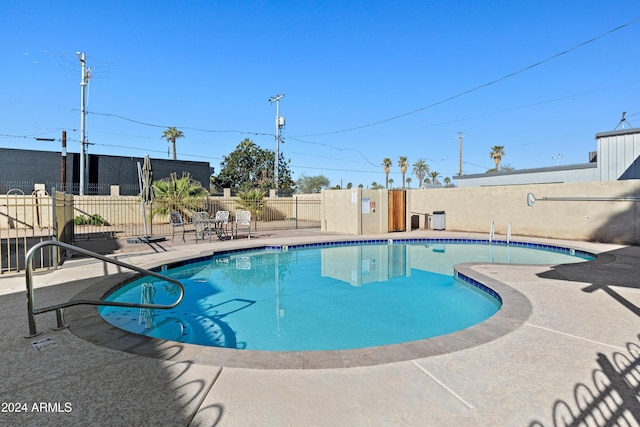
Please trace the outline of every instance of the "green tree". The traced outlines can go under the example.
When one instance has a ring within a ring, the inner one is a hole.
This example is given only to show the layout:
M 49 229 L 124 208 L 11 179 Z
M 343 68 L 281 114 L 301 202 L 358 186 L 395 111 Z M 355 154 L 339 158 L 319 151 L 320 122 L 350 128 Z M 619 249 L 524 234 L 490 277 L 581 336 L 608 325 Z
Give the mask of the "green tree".
M 181 213 L 186 220 L 191 217 L 191 212 L 202 209 L 204 205 L 205 199 L 208 194 L 205 188 L 197 181 L 193 180 L 188 173 L 184 173 L 181 178 L 177 178 L 177 173 L 171 173 L 169 177 L 153 182 L 155 195 L 153 213 L 166 214 L 172 211 L 177 211 Z
M 383 166 L 386 177 L 386 181 L 385 188 L 388 189 L 389 183 L 389 177 L 390 169 L 392 165 L 393 164 L 391 159 L 389 158 L 384 158 L 383 161 Z
M 388 184 L 392 187 L 390 188 L 393 189 L 393 185 L 394 181 L 393 178 L 391 178 L 388 180 Z
M 213 183 L 217 188 L 230 188 L 240 191 L 244 191 L 257 188 L 267 191 L 273 187 L 274 177 L 274 151 L 259 148 L 251 139 L 246 138 L 238 144 L 235 150 L 228 155 L 223 157 L 220 173 L 212 179 Z M 291 191 L 294 184 L 289 167 L 289 161 L 285 161 L 281 152 L 279 158 L 279 181 L 278 190 Z
M 408 158 L 405 156 L 400 156 L 398 161 L 398 165 L 400 168 L 402 175 L 402 189 L 405 189 L 405 175 L 409 165 L 408 162 Z
M 353 186 L 354 185 L 350 182 L 348 182 L 346 187 L 347 189 L 351 189 Z
M 439 184 L 439 182 L 437 178 L 440 176 L 440 173 L 436 171 L 433 171 L 429 172 L 429 175 L 433 184 Z
M 172 144 L 173 156 L 173 160 L 177 160 L 176 145 L 176 139 L 184 138 L 184 133 L 175 127 L 170 127 L 162 133 L 162 137 Z
M 303 173 L 297 181 L 296 180 L 297 191 L 301 193 L 319 193 L 323 188 L 327 188 L 329 186 L 330 182 L 328 178 L 322 175 L 314 176 L 307 176 Z
M 499 165 L 502 159 L 506 154 L 504 150 L 504 146 L 492 146 L 489 154 L 491 159 L 492 158 L 495 164 L 495 171 L 499 171 Z
M 410 186 L 412 181 L 412 180 L 411 176 L 410 178 L 409 176 L 406 180 L 407 185 L 409 189 L 412 187 Z
M 426 175 L 429 171 L 429 166 L 424 159 L 418 159 L 413 165 L 412 173 L 415 174 L 418 181 L 418 188 L 420 188 Z
M 376 190 L 374 189 L 379 189 L 386 188 L 374 181 L 371 185 L 371 189 Z

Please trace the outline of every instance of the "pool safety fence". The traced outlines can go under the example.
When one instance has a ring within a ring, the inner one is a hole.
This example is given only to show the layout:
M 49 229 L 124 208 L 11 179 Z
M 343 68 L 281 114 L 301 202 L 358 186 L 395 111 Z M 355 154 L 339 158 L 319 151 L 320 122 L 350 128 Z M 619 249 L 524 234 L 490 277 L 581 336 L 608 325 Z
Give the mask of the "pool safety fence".
M 77 243 L 95 240 L 137 237 L 147 234 L 151 236 L 171 236 L 172 230 L 168 214 L 173 211 L 182 212 L 185 221 L 190 222 L 194 212 L 208 212 L 212 219 L 220 209 L 229 211 L 229 228 L 233 223 L 237 210 L 247 210 L 251 212 L 251 232 L 274 230 L 319 228 L 321 221 L 321 199 L 305 197 L 284 197 L 242 200 L 237 197 L 205 197 L 195 201 L 170 203 L 157 199 L 150 205 L 143 206 L 148 226 L 145 232 L 140 196 L 78 196 L 57 191 L 53 187 L 49 193 L 45 188 L 28 193 L 16 188 L 6 194 L 0 194 L 0 273 L 24 271 L 27 251 L 34 245 L 45 240 L 56 240 L 68 243 Z M 33 258 L 36 268 L 54 267 L 64 255 L 59 248 L 49 247 Z
M 51 198 L 46 192 L 42 191 L 31 194 L 25 194 L 21 191 L 14 190 L 9 194 L 0 194 L 0 273 L 24 271 L 26 256 L 29 248 L 40 242 L 53 239 L 56 234 L 57 225 L 54 221 L 54 212 Z M 53 247 L 38 254 L 33 259 L 34 265 L 40 268 L 51 267 L 57 263 L 57 252 Z M 62 233 L 68 233 L 65 229 Z

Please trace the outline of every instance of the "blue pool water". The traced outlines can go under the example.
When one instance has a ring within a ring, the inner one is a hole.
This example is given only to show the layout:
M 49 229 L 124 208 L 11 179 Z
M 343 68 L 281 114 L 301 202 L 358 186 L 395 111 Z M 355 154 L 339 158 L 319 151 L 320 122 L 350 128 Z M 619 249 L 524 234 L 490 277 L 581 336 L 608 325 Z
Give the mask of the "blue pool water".
M 587 256 L 530 248 L 499 245 L 426 242 L 386 244 L 375 243 L 303 248 L 274 248 L 228 253 L 166 270 L 164 274 L 180 279 L 186 289 L 184 301 L 175 309 L 165 310 L 101 307 L 99 312 L 108 323 L 134 333 L 186 343 L 242 349 L 280 351 L 337 350 L 377 346 L 423 339 L 458 331 L 487 319 L 499 310 L 501 301 L 453 277 L 453 265 L 462 262 L 491 262 L 529 264 L 556 264 L 584 261 Z M 144 278 L 128 284 L 108 296 L 108 300 L 165 304 L 175 301 L 177 290 L 172 284 L 151 278 Z

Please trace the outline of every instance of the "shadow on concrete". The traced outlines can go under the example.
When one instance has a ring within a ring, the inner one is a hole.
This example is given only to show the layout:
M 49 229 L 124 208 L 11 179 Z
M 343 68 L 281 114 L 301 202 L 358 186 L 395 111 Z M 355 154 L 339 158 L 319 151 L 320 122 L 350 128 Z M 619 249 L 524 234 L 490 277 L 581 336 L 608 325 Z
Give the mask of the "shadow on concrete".
M 0 297 L 1 304 L 11 309 L 3 314 L 14 323 L 2 340 L 10 350 L 2 364 L 4 396 L 13 401 L 42 402 L 66 402 L 72 408 L 71 412 L 57 414 L 32 412 L 28 414 L 10 414 L 6 425 L 83 425 L 113 423 L 120 425 L 190 425 L 199 411 L 204 411 L 209 425 L 217 425 L 224 414 L 224 406 L 216 404 L 200 408 L 220 373 L 222 368 L 196 366 L 187 356 L 184 361 L 160 360 L 107 350 L 84 340 L 71 330 L 53 330 L 56 325 L 53 312 L 37 316 L 38 331 L 43 335 L 25 339 L 24 334 L 28 331 L 24 295 L 16 293 Z M 95 278 L 67 282 L 53 287 L 38 287 L 35 291 L 36 308 L 69 300 L 95 282 Z M 88 312 L 96 312 L 95 306 L 78 306 L 67 309 L 68 320 L 72 320 Z M 55 344 L 40 351 L 32 349 L 32 341 L 49 336 Z M 122 346 L 141 346 L 151 353 L 158 351 L 127 337 L 119 337 Z M 159 350 L 176 355 L 184 350 L 178 343 L 169 343 Z M 36 283 L 46 284 L 48 274 L 38 274 L 35 279 Z M 96 325 L 86 324 L 82 328 L 91 329 Z M 114 328 L 112 334 L 126 333 Z M 117 337 L 103 337 L 117 341 Z
M 166 252 L 168 247 L 172 246 L 171 242 L 166 241 L 164 236 L 160 236 L 145 242 L 141 241 L 139 238 L 135 238 L 136 242 L 128 242 L 135 239 L 129 239 L 109 237 L 102 237 L 85 240 L 74 241 L 72 245 L 104 255 L 122 252 L 137 252 L 144 251 L 149 249 L 157 253 Z M 73 253 L 73 258 L 77 258 L 84 257 L 80 254 Z
M 596 361 L 600 368 L 592 370 L 592 378 L 589 384 L 580 382 L 574 385 L 574 399 L 566 400 L 559 399 L 554 402 L 552 412 L 552 423 L 553 427 L 603 426 L 631 426 L 640 424 L 640 335 L 638 335 L 639 342 L 627 342 L 625 352 L 615 352 L 611 356 L 607 356 L 602 353 L 597 353 Z M 542 422 L 535 420 L 528 425 L 532 427 L 545 427 Z
M 26 256 L 30 248 L 43 241 L 51 239 L 49 236 L 36 236 L 32 237 L 24 237 L 7 239 L 5 238 L 0 239 L 0 266 L 2 273 L 7 272 L 16 272 L 25 270 L 25 266 Z M 58 258 L 56 254 L 57 249 L 49 248 L 48 249 L 39 251 L 33 258 L 35 268 L 49 268 L 55 266 Z
M 640 271 L 640 246 L 630 246 L 599 254 L 596 260 L 582 263 L 558 265 L 553 267 L 548 271 L 538 274 L 542 278 L 575 282 L 591 283 L 581 291 L 591 293 L 597 291 L 603 291 L 640 318 L 640 308 L 617 292 L 615 288 L 623 288 L 640 289 L 640 282 L 638 278 Z

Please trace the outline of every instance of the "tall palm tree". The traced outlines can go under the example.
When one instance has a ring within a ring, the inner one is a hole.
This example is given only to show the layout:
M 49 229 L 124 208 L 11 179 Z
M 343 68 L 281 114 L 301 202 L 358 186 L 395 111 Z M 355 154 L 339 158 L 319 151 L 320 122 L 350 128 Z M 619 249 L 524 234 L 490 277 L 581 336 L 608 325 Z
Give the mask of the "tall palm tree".
M 418 189 L 421 186 L 426 175 L 429 171 L 429 166 L 424 159 L 418 159 L 413 165 L 412 173 L 415 174 L 418 181 Z
M 161 138 L 165 139 L 172 143 L 173 155 L 173 160 L 177 160 L 176 147 L 176 139 L 182 138 L 184 137 L 184 133 L 175 127 L 169 127 L 163 133 Z
M 389 185 L 391 185 L 391 189 L 393 189 L 393 182 L 394 182 L 393 178 L 392 178 L 388 180 Z
M 388 189 L 389 185 L 389 177 L 390 169 L 392 165 L 393 164 L 391 159 L 389 158 L 384 158 L 383 160 L 383 164 L 384 170 L 386 177 L 386 181 L 385 188 Z
M 433 172 L 429 172 L 429 176 L 431 177 L 431 180 L 433 184 L 437 184 L 440 182 L 437 180 L 438 176 L 440 176 L 439 172 L 435 171 L 431 171 Z
M 405 156 L 400 156 L 398 162 L 398 166 L 400 167 L 402 175 L 402 188 L 405 189 L 405 175 L 409 165 L 408 162 L 408 158 Z
M 495 171 L 497 172 L 499 169 L 499 165 L 502 159 L 506 154 L 504 150 L 504 146 L 492 146 L 490 154 L 489 152 L 490 158 L 492 158 L 495 164 Z
M 410 189 L 411 188 L 410 185 L 412 181 L 412 179 L 413 178 L 409 177 L 406 179 L 407 187 Z

